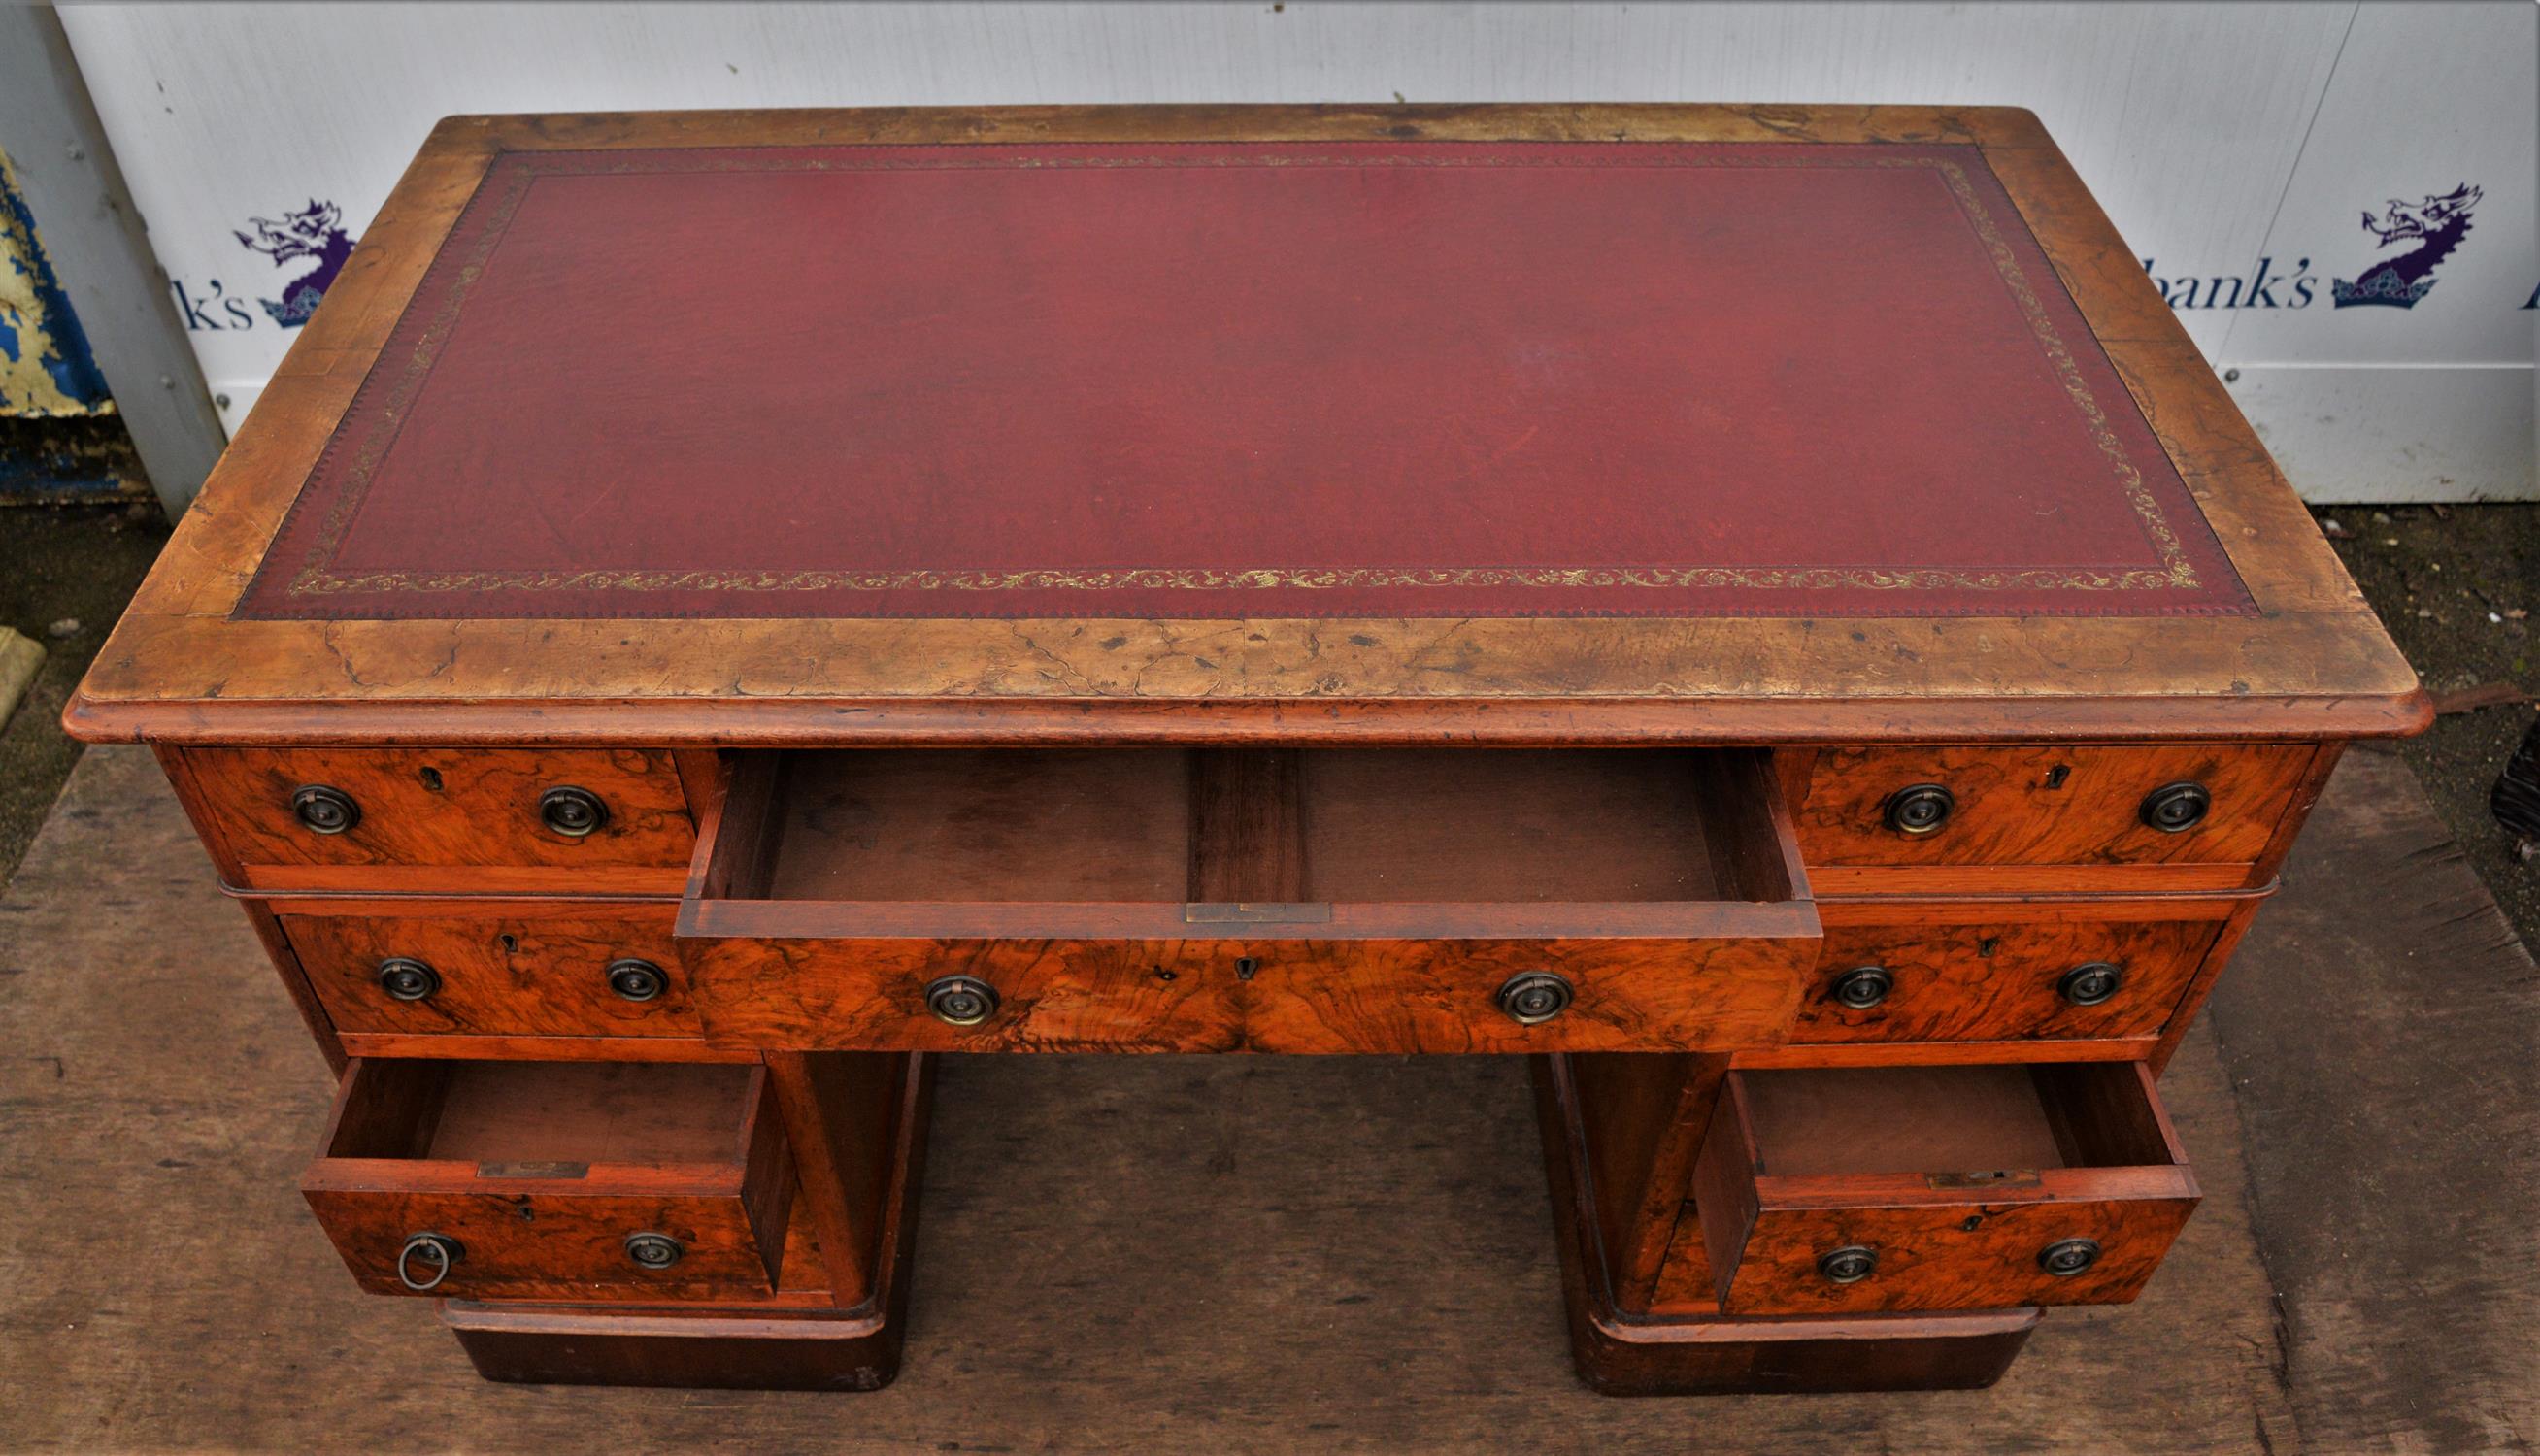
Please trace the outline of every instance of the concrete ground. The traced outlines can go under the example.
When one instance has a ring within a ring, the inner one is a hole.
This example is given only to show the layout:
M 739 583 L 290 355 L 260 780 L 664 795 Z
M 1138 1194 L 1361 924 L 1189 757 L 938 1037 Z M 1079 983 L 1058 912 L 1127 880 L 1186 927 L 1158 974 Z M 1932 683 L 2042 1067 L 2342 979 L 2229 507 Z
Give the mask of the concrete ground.
M 169 527 L 155 504 L 106 506 L 0 506 L 0 620 L 46 649 L 45 664 L 16 712 L 0 728 L 0 884 L 6 884 L 81 753 L 81 746 L 63 735 L 58 722 L 63 706 L 168 537 Z
M 2345 563 L 2439 705 L 2491 683 L 2519 689 L 2522 701 L 2443 713 L 2430 731 L 2399 750 L 2526 944 L 2540 944 L 2540 861 L 2516 861 L 2510 840 L 2488 814 L 2488 796 L 2504 761 L 2534 721 L 2533 699 L 2540 694 L 2540 504 L 2492 504 L 2456 507 L 2326 508 L 2315 511 Z

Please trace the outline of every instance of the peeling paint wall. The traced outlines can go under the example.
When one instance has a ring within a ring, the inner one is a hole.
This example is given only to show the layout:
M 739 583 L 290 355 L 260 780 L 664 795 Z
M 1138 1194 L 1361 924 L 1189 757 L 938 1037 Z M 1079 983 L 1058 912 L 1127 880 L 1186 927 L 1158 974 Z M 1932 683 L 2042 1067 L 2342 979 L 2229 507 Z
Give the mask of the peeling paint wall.
M 5 154 L 0 154 L 0 415 L 40 418 L 87 417 L 113 413 L 113 404 L 76 317 L 55 279 Z

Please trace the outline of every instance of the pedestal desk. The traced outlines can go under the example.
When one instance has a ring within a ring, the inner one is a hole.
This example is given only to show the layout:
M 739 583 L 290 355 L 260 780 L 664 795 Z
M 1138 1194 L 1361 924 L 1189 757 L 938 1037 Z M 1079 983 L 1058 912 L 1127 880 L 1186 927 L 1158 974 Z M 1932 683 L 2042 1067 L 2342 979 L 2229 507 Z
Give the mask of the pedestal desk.
M 151 742 L 341 1082 L 306 1199 L 365 1289 L 431 1296 L 485 1375 L 512 1380 L 871 1389 L 897 1369 L 935 1056 L 1025 1052 L 1529 1055 L 1579 1368 L 1609 1392 L 1925 1388 L 1993 1380 L 2048 1306 L 2134 1299 L 2200 1197 L 2156 1079 L 2257 908 L 2344 740 L 2422 728 L 2426 700 L 2278 471 L 2056 147 L 2026 111 L 1908 106 L 928 109 L 451 118 L 437 127 L 309 322 L 70 708 L 77 735 Z

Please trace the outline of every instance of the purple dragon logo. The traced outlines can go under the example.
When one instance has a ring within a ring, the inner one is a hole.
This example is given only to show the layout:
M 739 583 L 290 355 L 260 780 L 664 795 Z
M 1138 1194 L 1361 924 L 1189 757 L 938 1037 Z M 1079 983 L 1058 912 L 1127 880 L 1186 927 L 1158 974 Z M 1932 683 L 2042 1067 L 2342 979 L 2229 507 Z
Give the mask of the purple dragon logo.
M 2470 228 L 2470 213 L 2483 195 L 2483 189 L 2465 182 L 2447 194 L 2427 197 L 2415 207 L 2395 199 L 2388 201 L 2386 217 L 2378 218 L 2366 210 L 2361 224 L 2384 248 L 2407 240 L 2418 240 L 2419 246 L 2373 265 L 2354 281 L 2331 280 L 2335 307 L 2377 306 L 2410 309 L 2433 289 L 2433 269 L 2455 250 Z
M 286 214 L 279 222 L 262 218 L 249 219 L 255 233 L 234 232 L 242 245 L 271 257 L 278 267 L 299 259 L 315 259 L 316 266 L 285 284 L 281 300 L 259 299 L 259 303 L 278 325 L 292 328 L 305 323 L 349 257 L 354 244 L 340 225 L 340 210 L 336 204 L 312 199 L 305 209 Z

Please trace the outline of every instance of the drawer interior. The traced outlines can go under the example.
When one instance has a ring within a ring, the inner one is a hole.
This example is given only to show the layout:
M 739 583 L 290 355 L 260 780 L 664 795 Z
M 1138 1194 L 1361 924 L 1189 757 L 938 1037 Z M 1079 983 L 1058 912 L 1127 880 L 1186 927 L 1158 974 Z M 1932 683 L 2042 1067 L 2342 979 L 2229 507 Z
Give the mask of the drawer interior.
M 372 1061 L 348 1094 L 324 1153 L 329 1158 L 388 1159 L 500 1165 L 552 1164 L 649 1165 L 738 1163 L 747 1158 L 750 1130 L 759 1119 L 756 1068 L 738 1064 L 576 1063 L 466 1061 Z
M 1733 750 L 1101 749 L 810 750 L 751 756 L 736 771 L 735 799 L 758 808 L 728 812 L 708 868 L 712 898 L 776 901 L 1491 903 L 1781 901 L 1804 896 L 1785 818 L 1777 824 L 1759 755 Z
M 1726 1078 L 1695 1167 L 1692 1193 L 1703 1255 L 1687 1267 L 1706 1271 L 1717 1309 L 1731 1315 L 1833 1314 L 2122 1302 L 2140 1293 L 2201 1196 L 2143 1064 L 2112 1062 L 2020 1066 L 1732 1071 Z
M 1974 1177 L 2022 1170 L 2154 1166 L 2174 1161 L 2168 1142 L 2149 1103 L 2131 1091 L 2137 1075 L 2130 1064 L 1767 1070 L 1737 1073 L 1758 1176 L 1958 1174 Z
M 382 1294 L 432 1293 L 446 1297 L 594 1300 L 762 1298 L 777 1288 L 798 1180 L 764 1068 L 756 1065 L 495 1061 L 358 1058 L 347 1069 L 322 1150 L 301 1179 L 304 1196 L 363 1287 Z

